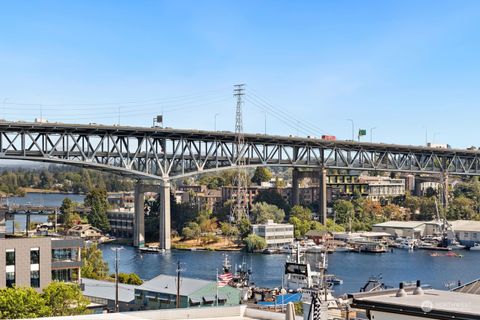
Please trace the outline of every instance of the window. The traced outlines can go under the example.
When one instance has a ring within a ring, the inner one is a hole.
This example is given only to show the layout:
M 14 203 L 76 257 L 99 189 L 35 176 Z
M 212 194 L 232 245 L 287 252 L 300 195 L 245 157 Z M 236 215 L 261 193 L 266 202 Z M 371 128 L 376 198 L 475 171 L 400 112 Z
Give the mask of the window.
M 6 285 L 7 287 L 11 287 L 15 286 L 15 272 L 6 272 Z
M 31 271 L 30 278 L 30 283 L 32 288 L 39 288 L 40 286 L 40 272 L 38 271 Z
M 40 252 L 39 248 L 32 248 L 30 252 L 30 263 L 33 264 L 39 264 L 40 262 Z
M 15 250 L 13 249 L 7 249 L 6 252 L 6 266 L 15 266 Z
M 53 249 L 52 252 L 52 261 L 56 262 L 57 261 L 76 261 L 78 256 L 77 249 L 71 248 L 69 249 Z

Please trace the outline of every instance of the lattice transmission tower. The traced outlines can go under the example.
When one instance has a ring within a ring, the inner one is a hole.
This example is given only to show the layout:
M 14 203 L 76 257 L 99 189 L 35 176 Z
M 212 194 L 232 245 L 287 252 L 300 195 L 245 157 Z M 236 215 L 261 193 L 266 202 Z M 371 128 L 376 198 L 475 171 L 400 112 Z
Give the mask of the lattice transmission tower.
M 244 150 L 245 142 L 243 128 L 243 117 L 242 113 L 243 99 L 245 92 L 245 84 L 234 85 L 234 90 L 233 95 L 237 98 L 235 132 L 236 136 L 234 149 L 237 169 L 236 176 L 234 180 L 236 188 L 236 196 L 232 205 L 231 208 L 230 218 L 232 222 L 239 222 L 244 217 L 248 218 L 249 214 L 249 205 L 247 189 L 247 181 L 248 177 L 246 168 L 245 167 L 246 163 L 244 155 Z

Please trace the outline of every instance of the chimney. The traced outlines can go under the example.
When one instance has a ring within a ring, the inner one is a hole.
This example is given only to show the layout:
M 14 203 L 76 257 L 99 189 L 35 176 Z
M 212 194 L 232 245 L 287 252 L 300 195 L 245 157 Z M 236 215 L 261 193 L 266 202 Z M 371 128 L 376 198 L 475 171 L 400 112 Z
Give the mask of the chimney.
M 421 281 L 419 280 L 417 280 L 416 285 L 416 287 L 413 293 L 413 295 L 423 295 L 424 293 L 424 292 L 421 286 Z
M 402 281 L 399 285 L 399 289 L 396 294 L 396 297 L 405 297 L 407 295 L 405 290 L 404 289 L 404 284 Z

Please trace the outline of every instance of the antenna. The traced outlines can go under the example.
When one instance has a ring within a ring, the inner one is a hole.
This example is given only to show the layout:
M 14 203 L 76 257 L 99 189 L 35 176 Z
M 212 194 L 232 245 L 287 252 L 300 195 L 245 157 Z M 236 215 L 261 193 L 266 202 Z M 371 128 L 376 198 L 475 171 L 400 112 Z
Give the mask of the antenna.
M 244 217 L 249 218 L 248 209 L 247 186 L 247 172 L 245 168 L 246 164 L 244 153 L 245 139 L 243 129 L 243 117 L 242 113 L 243 97 L 245 94 L 245 84 L 234 85 L 233 95 L 237 98 L 235 130 L 236 137 L 235 146 L 233 152 L 236 159 L 237 173 L 235 181 L 236 185 L 236 200 L 231 209 L 230 221 L 238 222 Z

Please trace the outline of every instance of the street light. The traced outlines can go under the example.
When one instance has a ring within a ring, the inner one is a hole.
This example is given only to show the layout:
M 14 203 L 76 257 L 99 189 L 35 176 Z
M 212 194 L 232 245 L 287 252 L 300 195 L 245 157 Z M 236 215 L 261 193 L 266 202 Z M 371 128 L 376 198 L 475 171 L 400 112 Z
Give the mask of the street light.
M 354 121 L 351 119 L 347 119 L 347 121 L 350 121 L 352 125 L 352 139 L 350 140 L 355 141 L 355 128 Z
M 377 129 L 377 127 L 374 127 L 370 128 L 370 141 L 372 144 L 373 140 L 373 130 Z
M 219 114 L 220 113 L 216 113 L 214 116 L 214 131 L 218 130 L 216 129 L 217 125 L 216 127 L 217 120 L 217 117 Z
M 119 251 L 123 250 L 125 248 L 121 247 L 114 247 L 110 249 L 114 251 L 115 251 L 115 308 L 114 312 L 119 312 L 119 281 L 118 277 L 119 271 L 118 273 L 119 259 L 119 254 L 118 256 Z

